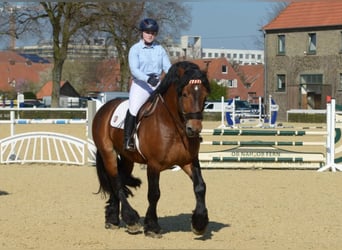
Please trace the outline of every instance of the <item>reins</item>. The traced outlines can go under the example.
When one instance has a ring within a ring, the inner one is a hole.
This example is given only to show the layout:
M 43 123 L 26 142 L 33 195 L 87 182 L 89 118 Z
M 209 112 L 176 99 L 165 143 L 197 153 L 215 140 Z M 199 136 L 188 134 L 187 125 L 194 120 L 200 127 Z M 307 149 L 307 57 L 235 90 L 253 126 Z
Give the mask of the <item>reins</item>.
M 164 97 L 163 99 L 162 95 L 158 94 L 158 96 L 168 112 L 170 116 L 175 124 L 177 131 L 180 136 L 181 139 L 185 149 L 186 147 L 186 145 L 183 137 L 180 130 L 179 131 L 179 127 L 181 127 L 182 131 L 186 134 L 185 128 L 182 123 L 177 120 L 174 116 L 165 102 Z

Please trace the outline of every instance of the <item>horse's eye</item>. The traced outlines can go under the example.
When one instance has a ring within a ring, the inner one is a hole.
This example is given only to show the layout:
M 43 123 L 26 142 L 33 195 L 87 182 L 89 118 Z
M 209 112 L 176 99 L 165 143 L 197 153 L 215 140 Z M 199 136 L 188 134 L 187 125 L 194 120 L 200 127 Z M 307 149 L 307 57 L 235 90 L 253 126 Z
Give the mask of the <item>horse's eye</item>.
M 183 93 L 182 95 L 183 97 L 187 97 L 188 96 L 187 93 Z

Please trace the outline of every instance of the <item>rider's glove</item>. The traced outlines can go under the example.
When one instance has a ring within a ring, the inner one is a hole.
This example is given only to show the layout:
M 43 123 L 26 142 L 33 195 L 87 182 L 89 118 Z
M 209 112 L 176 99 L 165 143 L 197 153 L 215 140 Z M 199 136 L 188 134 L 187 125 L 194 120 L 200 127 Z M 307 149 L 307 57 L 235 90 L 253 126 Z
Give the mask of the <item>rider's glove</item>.
M 147 81 L 150 85 L 154 87 L 155 86 L 158 84 L 159 80 L 159 78 L 157 78 L 157 77 L 153 75 L 154 76 L 150 76 Z

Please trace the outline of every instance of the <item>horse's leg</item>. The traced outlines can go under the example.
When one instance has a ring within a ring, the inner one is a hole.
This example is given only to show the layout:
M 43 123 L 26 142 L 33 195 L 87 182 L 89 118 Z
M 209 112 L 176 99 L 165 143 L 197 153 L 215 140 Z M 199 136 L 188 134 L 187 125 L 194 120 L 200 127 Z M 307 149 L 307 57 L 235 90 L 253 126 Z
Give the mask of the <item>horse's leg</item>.
M 206 206 L 205 199 L 206 189 L 206 185 L 203 179 L 201 172 L 199 161 L 197 158 L 193 163 L 192 176 L 193 185 L 196 201 L 196 206 L 192 216 L 192 230 L 195 234 L 199 235 L 203 235 L 205 232 L 209 221 L 208 216 L 208 212 Z
M 135 188 L 140 186 L 141 180 L 132 176 L 131 174 L 134 166 L 134 162 L 123 157 L 117 160 L 118 164 L 118 176 L 116 184 L 116 188 L 119 199 L 121 203 L 121 214 L 122 220 L 126 223 L 128 232 L 132 234 L 141 233 L 141 224 L 139 223 L 140 217 L 137 211 L 132 208 L 127 199 L 129 195 L 133 196 L 133 194 L 127 186 L 130 186 Z
M 104 167 L 108 176 L 107 183 L 110 182 L 110 187 L 107 187 L 107 192 L 110 193 L 109 205 L 106 208 L 106 229 L 114 221 L 116 221 L 116 216 L 113 212 L 119 211 L 119 207 L 118 207 L 121 201 L 121 214 L 122 220 L 126 223 L 127 227 L 129 233 L 139 233 L 141 226 L 139 222 L 140 218 L 137 212 L 132 208 L 128 202 L 127 198 L 131 193 L 129 189 L 125 185 L 125 180 L 122 180 L 119 172 L 124 171 L 119 169 L 124 169 L 127 161 L 119 161 L 118 158 L 117 153 L 108 147 L 106 149 L 105 146 L 101 152 L 102 159 Z M 130 165 L 127 167 L 131 169 Z
M 161 237 L 160 231 L 161 231 L 160 225 L 158 223 L 157 210 L 156 212 L 157 207 L 157 203 L 160 197 L 160 189 L 159 185 L 160 173 L 153 170 L 150 170 L 150 167 L 147 167 L 148 187 L 148 197 L 149 205 L 146 214 L 144 222 L 144 232 L 146 236 L 155 237 Z
M 108 229 L 114 229 L 118 228 L 120 223 L 119 215 L 120 209 L 119 211 L 120 204 L 119 199 L 112 193 L 111 192 L 110 197 L 105 208 L 105 228 Z
M 108 229 L 113 229 L 118 227 L 120 223 L 119 215 L 120 203 L 120 202 L 114 191 L 112 178 L 108 173 L 105 166 L 105 162 L 99 150 L 96 153 L 96 169 L 100 184 L 100 191 L 101 191 L 105 194 L 109 194 L 109 198 L 107 202 L 107 204 L 105 208 L 105 228 Z M 112 157 L 114 156 L 110 155 L 108 156 Z

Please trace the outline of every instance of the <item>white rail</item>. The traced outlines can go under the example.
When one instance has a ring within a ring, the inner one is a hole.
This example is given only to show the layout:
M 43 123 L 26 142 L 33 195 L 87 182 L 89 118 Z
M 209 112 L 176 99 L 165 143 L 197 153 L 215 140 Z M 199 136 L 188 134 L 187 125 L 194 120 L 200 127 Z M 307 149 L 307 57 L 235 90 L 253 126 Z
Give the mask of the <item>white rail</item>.
M 20 163 L 22 164 L 27 163 L 54 163 L 63 164 L 84 165 L 85 161 L 85 147 L 87 142 L 72 136 L 57 133 L 47 132 L 30 132 L 8 137 L 0 140 L 0 149 L 1 153 L 0 162 L 1 164 Z

